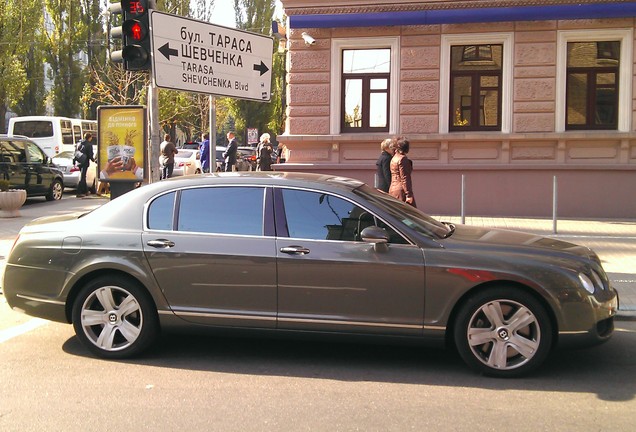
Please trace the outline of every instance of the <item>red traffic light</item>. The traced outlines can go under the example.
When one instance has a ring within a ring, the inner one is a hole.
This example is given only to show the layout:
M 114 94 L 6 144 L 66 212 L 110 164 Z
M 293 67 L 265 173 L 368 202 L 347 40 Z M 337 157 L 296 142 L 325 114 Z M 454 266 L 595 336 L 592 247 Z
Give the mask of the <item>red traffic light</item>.
M 122 28 L 123 32 L 126 36 L 134 41 L 141 41 L 145 39 L 148 32 L 148 27 L 141 22 L 137 20 L 127 20 L 122 24 Z

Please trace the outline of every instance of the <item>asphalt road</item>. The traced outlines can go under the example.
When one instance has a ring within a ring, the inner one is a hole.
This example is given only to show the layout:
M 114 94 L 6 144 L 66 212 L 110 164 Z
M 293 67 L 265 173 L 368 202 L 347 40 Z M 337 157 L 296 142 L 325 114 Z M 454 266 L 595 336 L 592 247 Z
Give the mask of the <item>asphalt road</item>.
M 209 336 L 164 335 L 146 356 L 128 361 L 107 361 L 93 358 L 74 336 L 72 326 L 31 319 L 10 309 L 0 296 L 0 430 L 5 432 L 115 430 L 260 431 L 502 431 L 632 431 L 636 422 L 636 321 L 620 321 L 614 338 L 607 344 L 583 351 L 557 351 L 539 371 L 531 377 L 511 380 L 486 378 L 470 372 L 453 352 L 429 348 L 248 339 L 227 339 Z

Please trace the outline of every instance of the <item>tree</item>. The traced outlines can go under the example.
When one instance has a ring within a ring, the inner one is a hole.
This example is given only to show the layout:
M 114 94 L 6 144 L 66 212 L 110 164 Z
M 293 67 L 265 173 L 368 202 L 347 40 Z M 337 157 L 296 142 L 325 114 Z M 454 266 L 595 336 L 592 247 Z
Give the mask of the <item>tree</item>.
M 87 54 L 87 67 L 83 72 L 86 77 L 86 84 L 93 87 L 97 82 L 91 72 L 97 65 L 104 63 L 107 58 L 108 36 L 104 29 L 104 16 L 102 12 L 109 5 L 109 0 L 81 0 L 81 21 L 85 24 L 80 42 L 81 51 Z M 98 104 L 94 102 L 88 105 L 82 105 L 82 118 L 88 118 L 95 119 L 97 111 Z
M 282 116 L 279 115 L 282 96 L 277 92 L 281 89 L 275 85 L 272 88 L 272 99 L 270 103 L 233 99 L 228 100 L 229 113 L 235 120 L 237 135 L 245 138 L 247 127 L 256 127 L 260 133 L 267 131 L 276 136 L 282 129 Z M 237 28 L 253 32 L 269 35 L 272 19 L 275 9 L 275 0 L 234 0 L 234 6 Z M 275 84 L 284 71 L 284 62 L 274 58 L 272 72 L 272 76 Z
M 25 60 L 29 51 L 34 45 L 38 33 L 37 29 L 42 28 L 42 13 L 41 4 L 37 2 L 25 2 L 14 0 L 8 0 L 0 3 L 0 77 L 0 120 L 0 132 L 6 132 L 6 114 L 9 108 L 15 106 L 22 98 L 28 87 Z
M 50 66 L 49 75 L 53 80 L 52 99 L 55 115 L 59 115 L 73 117 L 79 115 L 79 101 L 85 79 L 83 68 L 78 55 L 82 48 L 81 39 L 86 33 L 87 23 L 81 21 L 82 14 L 81 7 L 78 3 L 71 0 L 45 0 L 45 5 L 51 27 L 46 29 L 47 43 L 46 59 Z

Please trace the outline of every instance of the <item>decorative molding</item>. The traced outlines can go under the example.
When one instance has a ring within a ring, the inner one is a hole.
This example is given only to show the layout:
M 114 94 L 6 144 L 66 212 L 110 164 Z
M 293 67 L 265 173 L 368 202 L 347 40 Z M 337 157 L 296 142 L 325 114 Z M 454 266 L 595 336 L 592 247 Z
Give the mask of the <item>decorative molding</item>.
M 418 2 L 417 4 L 403 3 L 398 3 L 371 5 L 362 5 L 344 6 L 338 5 L 332 6 L 322 5 L 319 7 L 289 7 L 285 8 L 285 12 L 288 16 L 297 15 L 351 14 L 358 13 L 403 12 L 429 10 L 441 10 L 464 9 L 518 7 L 535 6 L 540 6 L 578 4 L 627 3 L 633 0 L 617 0 L 609 1 L 587 0 L 562 0 L 558 1 L 552 0 L 492 0 L 454 1 L 453 0 L 440 2 Z

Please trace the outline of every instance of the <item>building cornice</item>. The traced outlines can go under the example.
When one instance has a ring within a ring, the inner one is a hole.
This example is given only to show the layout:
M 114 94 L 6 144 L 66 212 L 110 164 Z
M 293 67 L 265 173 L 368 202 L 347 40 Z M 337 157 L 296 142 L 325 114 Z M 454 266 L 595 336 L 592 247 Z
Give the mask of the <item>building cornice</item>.
M 292 0 L 282 0 L 283 6 L 287 16 L 300 15 L 343 14 L 422 11 L 429 10 L 445 10 L 491 8 L 513 8 L 533 6 L 557 6 L 570 5 L 630 3 L 632 0 L 614 0 L 610 1 L 588 0 L 467 0 L 400 1 L 388 3 L 370 0 L 354 1 L 330 1 L 328 5 L 324 1 Z

